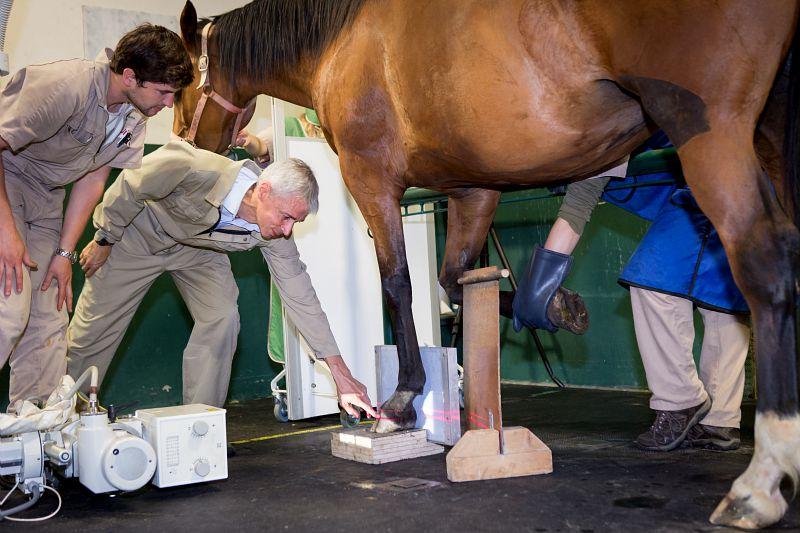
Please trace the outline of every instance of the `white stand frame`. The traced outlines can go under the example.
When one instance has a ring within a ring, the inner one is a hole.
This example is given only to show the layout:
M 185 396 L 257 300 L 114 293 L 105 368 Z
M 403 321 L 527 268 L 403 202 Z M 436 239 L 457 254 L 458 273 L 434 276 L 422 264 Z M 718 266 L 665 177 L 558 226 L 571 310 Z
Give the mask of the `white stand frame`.
M 320 188 L 320 212 L 294 228 L 294 236 L 301 258 L 306 265 L 343 357 L 356 378 L 366 385 L 371 399 L 377 401 L 374 347 L 384 343 L 384 334 L 381 285 L 374 247 L 365 221 L 343 183 L 336 156 L 322 139 L 286 138 L 284 123 L 286 103 L 273 98 L 272 109 L 275 161 L 297 156 L 309 164 L 314 171 Z M 339 412 L 333 381 L 326 366 L 316 361 L 296 328 L 284 314 L 284 333 L 287 411 L 289 420 L 294 420 L 331 414 Z M 413 312 L 420 345 L 440 345 L 438 285 L 436 279 L 435 228 L 433 214 L 423 214 L 404 219 L 404 226 L 414 302 Z M 273 380 L 272 389 L 277 390 L 277 383 Z

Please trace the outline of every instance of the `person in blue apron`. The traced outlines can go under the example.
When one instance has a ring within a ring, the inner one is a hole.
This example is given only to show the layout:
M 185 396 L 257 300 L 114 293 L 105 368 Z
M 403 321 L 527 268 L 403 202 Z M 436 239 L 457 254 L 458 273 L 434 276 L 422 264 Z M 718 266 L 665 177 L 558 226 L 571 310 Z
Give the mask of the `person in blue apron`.
M 650 220 L 652 224 L 620 276 L 619 283 L 630 290 L 636 337 L 651 392 L 650 406 L 655 412 L 655 420 L 649 429 L 636 438 L 635 445 L 648 450 L 668 451 L 684 445 L 730 451 L 739 447 L 740 408 L 744 387 L 744 365 L 749 347 L 748 309 L 743 296 L 735 284 L 718 234 L 700 209 L 687 186 L 679 178 L 674 184 L 620 189 L 620 185 L 641 185 L 648 181 L 662 181 L 672 176 L 666 172 L 613 180 L 614 190 L 603 191 L 609 179 L 597 178 L 570 185 L 556 223 L 543 248 L 537 246 L 528 269 L 536 279 L 550 279 L 549 287 L 559 287 L 568 273 L 572 253 L 599 198 Z M 538 303 L 524 296 L 532 294 L 523 280 L 515 304 L 515 322 L 551 329 L 554 325 L 542 321 L 530 323 L 537 314 L 526 311 L 530 307 L 547 309 L 540 291 Z M 692 351 L 695 334 L 693 316 L 695 307 L 701 315 L 705 328 L 698 372 Z M 646 149 L 669 146 L 663 134 L 650 140 Z

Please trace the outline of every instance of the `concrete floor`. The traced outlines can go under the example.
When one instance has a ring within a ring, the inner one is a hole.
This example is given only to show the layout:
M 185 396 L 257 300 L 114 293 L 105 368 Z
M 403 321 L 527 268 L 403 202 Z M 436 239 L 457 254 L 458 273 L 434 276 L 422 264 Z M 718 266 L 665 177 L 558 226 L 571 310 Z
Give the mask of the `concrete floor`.
M 650 453 L 637 450 L 629 442 L 652 421 L 645 393 L 547 389 L 512 385 L 503 387 L 505 424 L 527 426 L 552 448 L 554 459 L 553 475 L 456 484 L 446 480 L 445 454 L 375 466 L 365 465 L 331 457 L 328 430 L 292 435 L 288 433 L 338 424 L 338 416 L 281 425 L 273 419 L 271 400 L 260 400 L 228 406 L 229 441 L 282 434 L 287 436 L 235 445 L 237 455 L 229 460 L 229 480 L 170 489 L 148 488 L 115 497 L 92 495 L 74 480 L 61 484 L 64 507 L 57 517 L 40 524 L 8 523 L 0 527 L 17 531 L 75 531 L 80 529 L 117 532 L 324 531 L 438 531 L 631 532 L 726 531 L 709 524 L 706 519 L 736 476 L 747 466 L 752 450 L 753 406 L 745 406 L 744 445 L 739 451 L 725 453 L 686 449 L 668 453 Z M 795 501 L 783 521 L 776 526 L 780 530 L 800 530 L 800 515 Z M 54 508 L 55 501 L 50 494 L 25 516 L 41 516 Z M 403 488 L 391 482 L 411 478 L 429 481 L 422 487 Z

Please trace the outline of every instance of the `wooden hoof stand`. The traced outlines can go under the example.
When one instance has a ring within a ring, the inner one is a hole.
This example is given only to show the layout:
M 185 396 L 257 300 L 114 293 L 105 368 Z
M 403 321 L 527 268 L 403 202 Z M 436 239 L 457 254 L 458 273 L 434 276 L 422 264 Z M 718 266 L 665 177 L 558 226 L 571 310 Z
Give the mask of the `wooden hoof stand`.
M 448 479 L 453 482 L 473 481 L 553 473 L 552 456 L 550 449 L 528 429 L 523 427 L 508 427 L 503 429 L 504 443 L 503 453 L 501 453 L 499 431 L 491 429 L 471 430 L 466 432 L 446 457 Z
M 466 272 L 458 281 L 464 288 L 463 310 L 465 414 L 469 428 L 448 454 L 446 459 L 448 480 L 455 482 L 494 479 L 551 473 L 553 469 L 551 450 L 527 428 L 519 427 L 503 428 L 500 397 L 499 292 L 499 281 L 510 273 L 495 266 Z

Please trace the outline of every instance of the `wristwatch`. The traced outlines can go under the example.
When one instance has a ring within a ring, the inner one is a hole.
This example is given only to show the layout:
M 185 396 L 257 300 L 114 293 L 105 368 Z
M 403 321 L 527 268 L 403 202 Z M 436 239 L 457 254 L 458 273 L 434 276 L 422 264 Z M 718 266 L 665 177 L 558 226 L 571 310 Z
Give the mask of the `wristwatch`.
M 78 255 L 77 251 L 70 252 L 58 247 L 55 251 L 54 255 L 62 256 L 68 259 L 72 263 L 70 264 L 75 264 L 78 260 Z
M 112 246 L 114 243 L 109 242 L 105 237 L 103 237 L 95 241 L 98 246 Z

